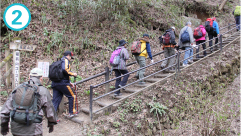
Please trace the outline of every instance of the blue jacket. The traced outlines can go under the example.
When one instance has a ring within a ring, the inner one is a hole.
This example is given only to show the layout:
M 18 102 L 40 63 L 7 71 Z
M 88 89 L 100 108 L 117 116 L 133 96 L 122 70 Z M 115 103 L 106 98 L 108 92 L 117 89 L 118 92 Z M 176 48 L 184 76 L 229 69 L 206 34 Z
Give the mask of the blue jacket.
M 215 21 L 213 21 L 213 31 L 217 33 L 218 35 L 219 33 L 219 27 L 217 22 Z
M 70 65 L 69 60 L 65 57 L 67 56 L 63 56 L 61 59 L 62 63 L 62 69 L 64 76 L 64 77 L 60 82 L 56 82 L 52 81 L 52 87 L 53 87 L 57 85 L 70 85 L 70 76 L 73 76 L 74 74 L 70 69 Z
M 146 49 L 149 57 L 152 61 L 152 56 L 151 52 L 150 43 L 148 41 L 146 44 Z

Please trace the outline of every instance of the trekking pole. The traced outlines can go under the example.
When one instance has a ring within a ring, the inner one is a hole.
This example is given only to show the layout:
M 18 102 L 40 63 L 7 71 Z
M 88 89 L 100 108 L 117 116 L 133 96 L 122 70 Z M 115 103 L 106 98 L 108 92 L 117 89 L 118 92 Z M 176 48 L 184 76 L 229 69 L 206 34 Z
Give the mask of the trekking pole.
M 76 83 L 76 77 L 74 77 L 74 85 L 76 97 L 76 102 L 77 112 L 78 114 L 78 101 L 77 96 Z

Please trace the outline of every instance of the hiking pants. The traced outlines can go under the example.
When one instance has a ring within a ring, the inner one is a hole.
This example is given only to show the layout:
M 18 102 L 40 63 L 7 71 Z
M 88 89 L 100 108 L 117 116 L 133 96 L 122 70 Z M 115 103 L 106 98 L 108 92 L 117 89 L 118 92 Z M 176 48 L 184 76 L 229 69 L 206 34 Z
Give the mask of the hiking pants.
M 236 16 L 235 19 L 236 23 L 236 27 L 239 31 L 240 29 L 240 25 L 239 27 L 240 23 L 240 16 Z
M 70 86 L 70 85 L 60 85 L 53 87 L 53 100 L 52 100 L 55 110 L 57 111 L 58 108 L 63 96 L 63 94 L 68 98 L 69 102 L 69 113 L 71 114 L 75 114 L 76 112 L 76 104 L 75 99 L 76 101 L 76 96 L 74 92 Z
M 173 55 L 175 55 L 175 48 L 169 47 L 165 47 L 164 50 L 164 54 L 165 58 L 167 58 Z M 166 67 L 172 66 L 175 62 L 175 57 L 171 57 L 173 58 L 170 58 L 162 62 L 161 67 L 165 67 L 167 64 L 168 63 L 168 66 Z M 169 63 L 167 62 L 169 61 Z
M 143 56 L 139 56 L 135 55 L 135 58 L 140 67 L 141 68 L 146 66 L 145 57 Z M 140 79 L 144 78 L 145 69 L 144 69 L 137 71 L 136 76 L 136 77 L 140 77 L 138 78 Z
M 129 75 L 127 75 L 123 77 L 123 80 L 121 80 L 121 78 L 116 79 L 115 88 L 116 89 L 120 88 L 119 87 L 119 85 L 124 86 L 125 86 L 128 80 Z M 122 73 L 123 75 L 129 73 L 127 72 L 129 71 L 125 70 L 114 69 L 113 71 L 115 72 L 115 76 L 117 77 L 121 76 Z M 118 94 L 120 93 L 120 90 L 114 93 Z
M 199 51 L 199 49 L 201 45 L 199 44 L 204 43 L 202 44 L 203 50 L 205 50 L 203 53 L 204 56 L 208 55 L 206 53 L 206 49 L 205 51 L 206 47 L 206 46 L 205 42 L 204 44 L 205 40 L 199 40 L 201 41 L 196 41 L 196 45 L 198 45 L 198 49 L 196 49 L 196 53 L 200 52 Z M 199 54 L 198 55 L 197 53 L 196 58 L 199 58 Z
M 186 65 L 188 63 L 188 60 L 192 60 L 193 59 L 193 57 L 189 58 L 191 56 L 193 55 L 193 49 L 190 49 L 191 47 L 185 47 L 185 50 L 188 50 L 188 51 L 185 51 L 184 59 L 187 59 L 187 60 L 185 60 L 183 61 L 183 64 L 185 64 Z M 188 49 L 190 49 L 189 51 Z M 187 59 L 188 57 L 189 59 Z
M 217 37 L 217 33 L 215 32 L 208 32 L 208 35 L 210 41 L 211 40 L 210 42 L 209 40 L 209 48 L 210 47 L 212 47 L 213 41 L 213 40 L 210 39 L 216 38 L 215 40 L 215 44 L 219 43 L 218 42 L 218 38 L 215 37 Z M 214 48 L 210 48 L 212 52 L 213 49 Z M 217 46 L 218 45 L 214 46 L 217 47 Z

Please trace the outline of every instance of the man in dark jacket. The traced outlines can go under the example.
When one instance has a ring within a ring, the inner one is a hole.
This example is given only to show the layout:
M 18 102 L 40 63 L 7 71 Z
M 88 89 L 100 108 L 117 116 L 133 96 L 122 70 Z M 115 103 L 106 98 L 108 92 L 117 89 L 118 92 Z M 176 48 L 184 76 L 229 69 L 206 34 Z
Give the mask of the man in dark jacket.
M 170 29 L 166 30 L 166 33 L 161 37 L 164 38 L 167 33 L 170 33 L 170 44 L 166 45 L 163 44 L 163 47 L 162 47 L 164 51 L 164 55 L 166 59 L 167 58 L 175 54 L 175 49 L 174 49 L 176 44 L 178 44 L 175 41 L 175 27 L 171 27 Z M 172 70 L 173 68 L 169 66 L 172 66 L 175 62 L 175 57 L 171 57 L 173 58 L 170 58 L 164 61 L 163 62 L 160 67 L 163 68 L 167 65 L 167 62 L 168 64 L 167 68 L 168 67 L 170 67 L 169 70 Z M 169 61 L 169 64 L 168 62 Z
M 66 51 L 61 59 L 62 63 L 62 69 L 64 76 L 64 78 L 59 82 L 52 82 L 51 88 L 52 86 L 53 90 L 53 100 L 52 100 L 55 110 L 57 111 L 58 108 L 63 96 L 63 94 L 68 98 L 69 102 L 69 114 L 68 116 L 69 118 L 74 117 L 75 114 L 77 114 L 76 108 L 76 104 L 75 99 L 76 101 L 76 96 L 73 90 L 71 89 L 75 86 L 70 82 L 70 76 L 75 76 L 76 78 L 77 74 L 72 72 L 71 71 L 70 67 L 70 62 L 69 62 L 73 57 L 73 53 L 69 51 Z
M 30 73 L 30 77 L 31 81 L 29 82 L 34 82 L 34 84 L 38 84 L 40 97 L 40 105 L 41 109 L 38 115 L 40 115 L 37 117 L 43 117 L 43 115 L 45 115 L 48 121 L 49 132 L 50 134 L 53 130 L 53 125 L 57 124 L 57 115 L 51 101 L 51 97 L 49 92 L 46 88 L 41 85 L 43 73 L 41 69 L 37 68 L 34 68 Z M 13 135 L 14 136 L 42 136 L 42 123 L 33 123 L 28 126 L 24 124 L 18 123 L 15 121 L 11 120 L 11 131 Z M 8 122 L 9 124 L 10 118 L 10 113 L 13 109 L 13 101 L 15 94 L 14 92 L 9 95 L 9 96 L 2 109 L 1 110 L 0 114 L 1 118 L 1 133 L 2 135 L 6 135 L 9 131 Z

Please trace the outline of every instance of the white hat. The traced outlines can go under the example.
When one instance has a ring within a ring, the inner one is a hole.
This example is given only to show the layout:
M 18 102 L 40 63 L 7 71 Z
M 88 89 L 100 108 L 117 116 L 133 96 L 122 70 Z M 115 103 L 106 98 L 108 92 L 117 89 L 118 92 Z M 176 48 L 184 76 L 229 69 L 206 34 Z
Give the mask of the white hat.
M 38 68 L 35 68 L 30 71 L 30 76 L 43 76 L 43 71 L 42 70 Z
M 174 30 L 175 30 L 175 27 L 174 26 L 170 27 Z

